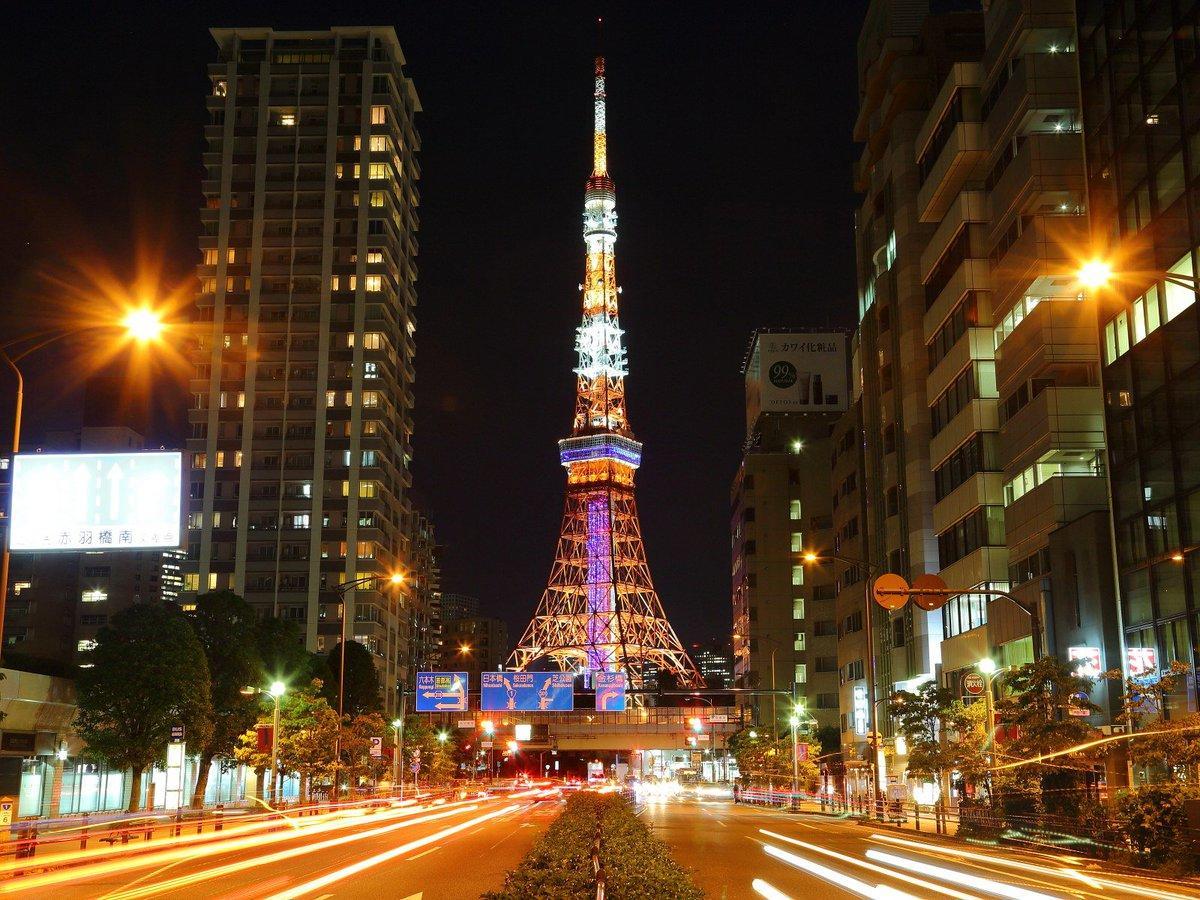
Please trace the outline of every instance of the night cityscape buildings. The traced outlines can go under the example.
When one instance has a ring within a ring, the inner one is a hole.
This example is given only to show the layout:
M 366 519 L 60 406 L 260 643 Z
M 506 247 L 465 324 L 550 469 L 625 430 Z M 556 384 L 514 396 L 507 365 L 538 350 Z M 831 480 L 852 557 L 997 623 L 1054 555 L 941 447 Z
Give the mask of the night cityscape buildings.
M 471 29 L 430 28 L 420 9 L 403 26 L 216 27 L 192 87 L 202 235 L 175 263 L 199 266 L 180 287 L 128 275 L 112 250 L 95 254 L 119 274 L 55 270 L 46 283 L 104 311 L 96 328 L 36 331 L 38 299 L 15 292 L 0 371 L 16 380 L 13 449 L 0 464 L 0 880 L 75 896 L 489 896 L 954 896 L 1200 898 L 1199 759 L 1200 329 L 1200 0 L 868 0 L 744 16 L 631 14 L 671 26 L 667 44 L 649 27 L 611 70 L 632 86 L 629 119 L 607 120 L 608 61 L 541 27 L 559 8 L 518 20 L 522 38 L 489 27 L 487 54 L 471 53 Z M 592 88 L 592 171 L 585 184 L 573 426 L 557 447 L 568 483 L 549 581 L 522 574 L 553 524 L 537 511 L 560 490 L 527 467 L 549 448 L 554 372 L 566 369 L 557 287 L 574 252 L 562 225 L 577 209 L 555 191 L 577 159 L 560 121 Z M 421 428 L 442 479 L 414 469 L 418 102 L 410 70 L 437 111 L 422 126 L 449 151 L 426 156 L 422 301 L 431 259 L 444 282 L 422 355 Z M 114 401 L 102 416 L 36 402 L 22 443 L 24 346 L 68 338 L 56 380 L 80 388 L 93 350 Z M 639 203 L 628 296 L 616 285 L 616 190 L 608 166 L 610 124 L 626 130 Z M 793 72 L 776 69 L 759 21 L 784 34 L 789 61 L 856 76 L 856 96 L 812 106 Z M 819 203 L 822 143 L 855 156 L 836 215 Z M 753 255 L 766 244 L 847 249 L 846 265 Z M 650 575 L 642 526 L 665 553 L 674 630 Z M 766 173 L 769 197 L 716 153 L 725 141 Z M 633 488 L 644 454 L 628 417 L 627 387 L 658 457 Z M 670 54 L 711 56 L 715 34 L 726 42 L 720 80 Z M 141 422 L 115 401 L 124 393 L 172 407 Z M 117 91 L 75 109 L 120 119 Z M 501 78 L 506 136 L 484 104 Z M 515 649 L 509 626 L 546 585 Z M 98 146 L 60 117 L 50 124 L 90 153 Z M 530 71 L 561 72 L 560 49 L 582 78 L 530 79 Z M 814 28 L 854 17 L 859 39 Z M 686 467 L 702 470 L 705 489 L 677 490 Z M 650 346 L 628 353 L 618 306 L 628 326 Z M 546 867 L 547 847 L 589 864 Z M 470 25 L 495 24 L 490 8 L 476 7 Z M 111 164 L 93 151 L 87 178 Z M 668 359 L 675 379 L 649 378 Z M 504 353 L 479 354 L 477 334 Z
M 388 710 L 395 708 L 400 685 L 410 684 L 436 580 L 422 547 L 427 527 L 409 498 L 413 407 L 417 205 L 419 137 L 413 125 L 420 106 L 393 28 L 380 27 L 293 33 L 251 28 L 213 29 L 218 59 L 209 66 L 210 97 L 196 323 L 204 330 L 196 347 L 188 446 L 191 469 L 184 602 L 203 590 L 232 589 L 262 613 L 298 623 L 310 651 L 329 651 L 344 635 L 366 646 L 377 662 Z M 383 578 L 397 570 L 413 575 L 399 591 L 381 581 L 364 583 L 339 602 L 338 585 L 374 574 Z

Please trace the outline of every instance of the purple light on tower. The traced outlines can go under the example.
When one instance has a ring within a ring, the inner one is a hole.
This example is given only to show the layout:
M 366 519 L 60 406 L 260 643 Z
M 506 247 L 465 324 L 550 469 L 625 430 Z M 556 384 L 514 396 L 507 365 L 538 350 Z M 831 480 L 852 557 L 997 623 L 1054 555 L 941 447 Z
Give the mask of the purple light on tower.
M 612 544 L 607 493 L 595 493 L 587 499 L 587 591 L 588 619 L 586 629 L 588 641 L 587 655 L 589 672 L 605 670 L 606 651 L 598 646 L 610 643 L 609 632 L 610 615 L 614 608 Z

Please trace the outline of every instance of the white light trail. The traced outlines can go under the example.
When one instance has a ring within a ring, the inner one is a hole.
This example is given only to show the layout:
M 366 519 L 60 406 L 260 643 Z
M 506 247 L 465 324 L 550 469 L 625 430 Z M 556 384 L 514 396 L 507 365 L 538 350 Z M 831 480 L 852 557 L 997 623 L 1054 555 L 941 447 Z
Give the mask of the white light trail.
M 752 888 L 759 894 L 769 900 L 794 900 L 790 896 L 777 889 L 762 879 L 754 879 L 752 882 Z
M 873 900 L 917 900 L 911 895 L 879 884 L 873 885 L 844 874 L 836 870 L 768 844 L 764 844 L 764 850 L 767 854 L 817 876 L 845 890 Z
M 1061 867 L 1042 866 L 1027 860 L 1019 860 L 997 855 L 989 855 L 941 845 L 920 842 L 889 835 L 876 833 L 871 835 L 871 839 L 909 847 L 927 852 L 943 854 L 985 863 L 1036 872 L 1047 876 L 1069 878 L 1080 881 L 1095 889 L 1111 888 L 1129 891 L 1163 900 L 1194 900 L 1193 896 L 1148 887 L 1144 879 L 1137 879 L 1133 885 L 1092 873 L 1085 873 L 1078 870 Z
M 521 808 L 520 804 L 513 804 L 447 828 L 443 830 L 349 865 L 323 876 L 271 896 L 266 900 L 292 900 L 325 887 L 420 848 L 444 839 L 454 834 L 500 816 L 508 814 Z
M 822 847 L 759 828 L 760 833 L 851 864 L 898 880 L 961 900 L 983 900 L 976 895 L 969 894 L 908 875 L 902 872 L 898 872 Z
M 866 853 L 867 857 L 893 866 L 897 868 L 922 874 L 971 887 L 991 894 L 1016 900 L 1059 900 L 1052 895 L 1000 882 L 948 868 L 905 858 L 870 848 Z

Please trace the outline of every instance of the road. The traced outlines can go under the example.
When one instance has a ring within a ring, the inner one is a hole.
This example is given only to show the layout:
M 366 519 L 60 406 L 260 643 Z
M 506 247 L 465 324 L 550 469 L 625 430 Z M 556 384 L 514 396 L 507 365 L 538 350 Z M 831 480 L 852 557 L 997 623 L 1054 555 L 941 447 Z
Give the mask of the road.
M 296 820 L 270 831 L 241 834 L 234 828 L 207 839 L 163 840 L 161 847 L 136 855 L 116 856 L 111 852 L 79 866 L 32 873 L 0 881 L 0 893 L 41 900 L 103 897 L 107 900 L 129 900 L 152 897 L 292 900 L 299 899 L 359 898 L 409 900 L 470 900 L 502 885 L 505 874 L 514 867 L 561 808 L 558 801 L 533 802 L 529 797 L 503 795 L 464 802 Z
M 708 898 L 837 898 L 862 896 L 892 900 L 914 897 L 965 900 L 1080 898 L 1084 900 L 1120 900 L 1135 896 L 1147 900 L 1178 900 L 1200 898 L 1200 883 L 1147 877 L 1102 866 L 1090 860 L 978 845 L 905 831 L 874 827 L 816 814 L 792 814 L 733 804 L 727 800 L 678 799 L 647 803 L 640 814 L 657 836 L 669 842 L 676 860 L 689 869 Z

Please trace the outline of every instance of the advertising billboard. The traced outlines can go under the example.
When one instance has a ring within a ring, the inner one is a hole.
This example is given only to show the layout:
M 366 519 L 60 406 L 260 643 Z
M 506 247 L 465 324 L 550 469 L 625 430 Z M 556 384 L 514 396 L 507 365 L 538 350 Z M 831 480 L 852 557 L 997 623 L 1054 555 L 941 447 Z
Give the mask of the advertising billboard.
M 598 671 L 593 675 L 595 694 L 595 710 L 600 711 L 624 711 L 626 707 L 626 689 L 625 674 L 621 672 L 606 672 Z
M 182 460 L 181 452 L 128 452 L 124 453 L 18 454 L 13 460 L 11 550 L 112 550 L 180 547 L 181 542 Z
M 468 710 L 469 675 L 465 672 L 418 672 L 416 682 L 416 712 L 456 711 L 461 712 Z M 467 726 L 473 727 L 473 722 Z
M 574 707 L 574 675 L 569 672 L 482 672 L 481 677 L 481 709 L 490 711 L 513 710 L 541 710 L 572 711 Z
M 779 333 L 761 332 L 756 337 L 746 368 L 747 412 L 751 429 L 759 413 L 839 412 L 848 409 L 849 391 L 847 335 L 841 332 L 796 333 Z
M 1078 663 L 1075 670 L 1078 675 L 1089 678 L 1096 679 L 1100 678 L 1103 672 L 1102 663 L 1101 649 L 1097 647 L 1068 647 L 1068 660 L 1072 663 Z

